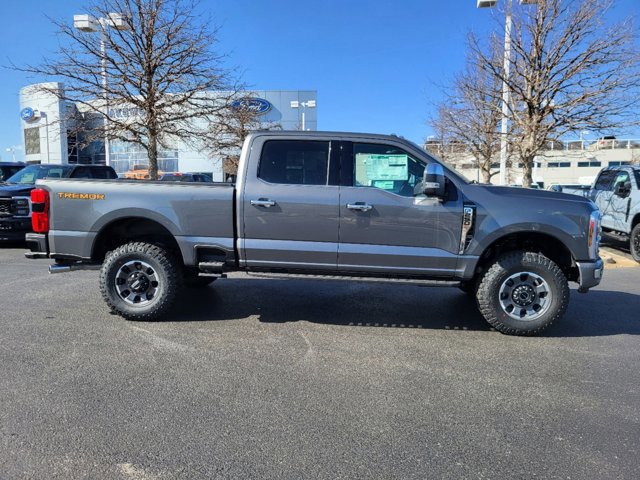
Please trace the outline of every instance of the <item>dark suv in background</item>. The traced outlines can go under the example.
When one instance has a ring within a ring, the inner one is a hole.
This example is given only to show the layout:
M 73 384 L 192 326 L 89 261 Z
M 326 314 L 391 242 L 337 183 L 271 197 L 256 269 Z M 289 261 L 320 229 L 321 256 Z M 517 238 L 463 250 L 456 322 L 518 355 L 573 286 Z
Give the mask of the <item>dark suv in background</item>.
M 22 165 L 19 170 L 0 184 L 0 241 L 23 241 L 26 233 L 31 231 L 31 206 L 30 193 L 35 187 L 36 180 L 47 178 L 118 179 L 117 174 L 113 168 L 108 166 L 47 164 L 49 165 L 32 165 L 26 166 Z
M 0 162 L 0 182 L 3 182 L 26 166 L 26 164 L 19 162 Z

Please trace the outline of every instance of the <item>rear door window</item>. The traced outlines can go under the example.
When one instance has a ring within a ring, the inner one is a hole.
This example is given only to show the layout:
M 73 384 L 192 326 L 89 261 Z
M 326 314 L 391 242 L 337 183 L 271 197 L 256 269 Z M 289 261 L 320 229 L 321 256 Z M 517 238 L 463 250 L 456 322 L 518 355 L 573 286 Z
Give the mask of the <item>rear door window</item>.
M 264 143 L 258 170 L 258 178 L 270 183 L 279 184 L 312 185 L 327 185 L 328 165 L 330 147 L 328 141 L 284 140 L 271 140 Z
M 72 172 L 71 177 L 74 178 L 83 178 L 88 179 L 93 177 L 91 170 L 89 167 L 78 167 Z
M 92 178 L 99 179 L 116 179 L 117 175 L 112 168 L 108 167 L 94 167 L 90 170 L 92 170 Z

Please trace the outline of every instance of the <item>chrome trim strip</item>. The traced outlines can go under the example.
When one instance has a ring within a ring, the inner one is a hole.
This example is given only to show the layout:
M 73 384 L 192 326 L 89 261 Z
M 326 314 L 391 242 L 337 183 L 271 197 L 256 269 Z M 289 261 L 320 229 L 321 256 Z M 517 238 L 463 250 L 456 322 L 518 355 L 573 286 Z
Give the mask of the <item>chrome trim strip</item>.
M 447 258 L 457 258 L 457 254 L 446 251 L 438 248 L 428 247 L 419 247 L 388 245 L 366 244 L 360 244 L 340 243 L 338 253 L 387 255 L 394 257 L 403 256 L 428 257 Z
M 458 252 L 461 256 L 465 250 L 467 237 L 470 231 L 473 227 L 475 216 L 475 207 L 470 206 L 466 206 L 463 208 L 462 225 L 459 252 Z
M 193 236 L 177 235 L 175 240 L 180 241 L 189 242 L 194 248 L 203 247 L 207 248 L 212 247 L 217 247 L 226 250 L 233 251 L 234 247 L 234 239 L 226 237 L 211 237 Z
M 320 252 L 333 253 L 338 251 L 338 244 L 334 242 L 316 242 L 308 241 L 286 240 L 252 239 L 245 239 L 242 248 L 245 250 L 257 249 L 258 250 L 266 250 L 314 252 Z

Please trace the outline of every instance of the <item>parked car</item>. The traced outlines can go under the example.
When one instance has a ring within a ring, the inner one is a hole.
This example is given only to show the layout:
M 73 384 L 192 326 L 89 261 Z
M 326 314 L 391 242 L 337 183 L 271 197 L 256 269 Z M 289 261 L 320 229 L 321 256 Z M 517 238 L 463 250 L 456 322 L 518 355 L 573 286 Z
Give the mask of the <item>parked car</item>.
M 142 180 L 150 178 L 149 169 L 147 165 L 134 165 L 131 169 L 123 174 L 123 178 L 129 179 L 133 179 Z M 165 174 L 165 172 L 158 170 L 158 178 Z
M 166 314 L 179 297 L 182 286 L 203 286 L 233 270 L 255 273 L 274 278 L 310 278 L 430 286 L 456 286 L 474 295 L 484 318 L 501 333 L 533 336 L 563 316 L 570 299 L 568 281 L 577 282 L 581 293 L 600 283 L 604 265 L 598 254 L 600 214 L 592 202 L 574 195 L 471 183 L 416 145 L 396 136 L 326 132 L 252 132 L 245 141 L 240 158 L 237 183 L 155 183 L 152 188 L 141 182 L 76 182 L 52 179 L 41 181 L 32 193 L 34 234 L 28 234 L 29 258 L 52 258 L 57 262 L 49 268 L 52 273 L 82 269 L 100 269 L 100 289 L 110 310 L 130 320 L 152 320 Z M 425 308 L 429 304 L 417 301 L 416 308 Z
M 598 175 L 590 192 L 590 197 L 602 212 L 602 227 L 604 232 L 611 232 L 628 237 L 630 245 L 630 251 L 635 261 L 640 262 L 640 166 L 630 166 L 607 167 L 602 169 Z
M 30 165 L 23 168 L 7 179 L 5 183 L 0 184 L 0 241 L 23 241 L 26 233 L 31 231 L 31 224 L 32 206 L 29 193 L 35 188 L 35 182 L 40 179 L 49 178 L 73 178 L 116 179 L 117 175 L 114 169 L 106 166 L 48 164 L 46 165 Z
M 542 188 L 538 183 L 534 182 L 527 188 L 541 190 Z M 515 188 L 523 188 L 523 185 L 521 184 L 511 184 L 510 187 Z
M 590 185 L 572 184 L 552 184 L 546 189 L 552 191 L 588 197 L 591 187 Z
M 25 163 L 17 162 L 0 162 L 0 182 L 4 182 L 10 177 L 25 167 L 26 165 Z
M 174 172 L 170 173 L 166 173 L 159 178 L 160 181 L 183 182 L 200 182 L 211 183 L 213 182 L 212 178 L 206 175 L 197 173 L 187 173 Z

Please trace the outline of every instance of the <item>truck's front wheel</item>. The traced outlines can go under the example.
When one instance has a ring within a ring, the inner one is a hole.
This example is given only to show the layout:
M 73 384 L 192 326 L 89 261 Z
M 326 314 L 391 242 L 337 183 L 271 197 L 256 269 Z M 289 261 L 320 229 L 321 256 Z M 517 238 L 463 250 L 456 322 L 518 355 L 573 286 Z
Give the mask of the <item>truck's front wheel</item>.
M 176 258 L 160 246 L 141 242 L 133 242 L 121 246 L 109 253 L 106 257 L 100 272 L 100 289 L 104 299 L 112 311 L 130 320 L 154 320 L 168 310 L 174 301 L 180 285 L 181 273 L 181 266 Z
M 640 262 L 640 223 L 633 228 L 630 237 L 630 250 L 631 254 L 635 261 Z
M 480 311 L 489 324 L 502 333 L 516 335 L 533 335 L 539 333 L 564 315 L 568 304 L 569 292 L 567 278 L 561 269 L 551 260 L 540 253 L 517 251 L 505 254 L 494 261 L 485 272 L 480 281 L 476 297 Z

